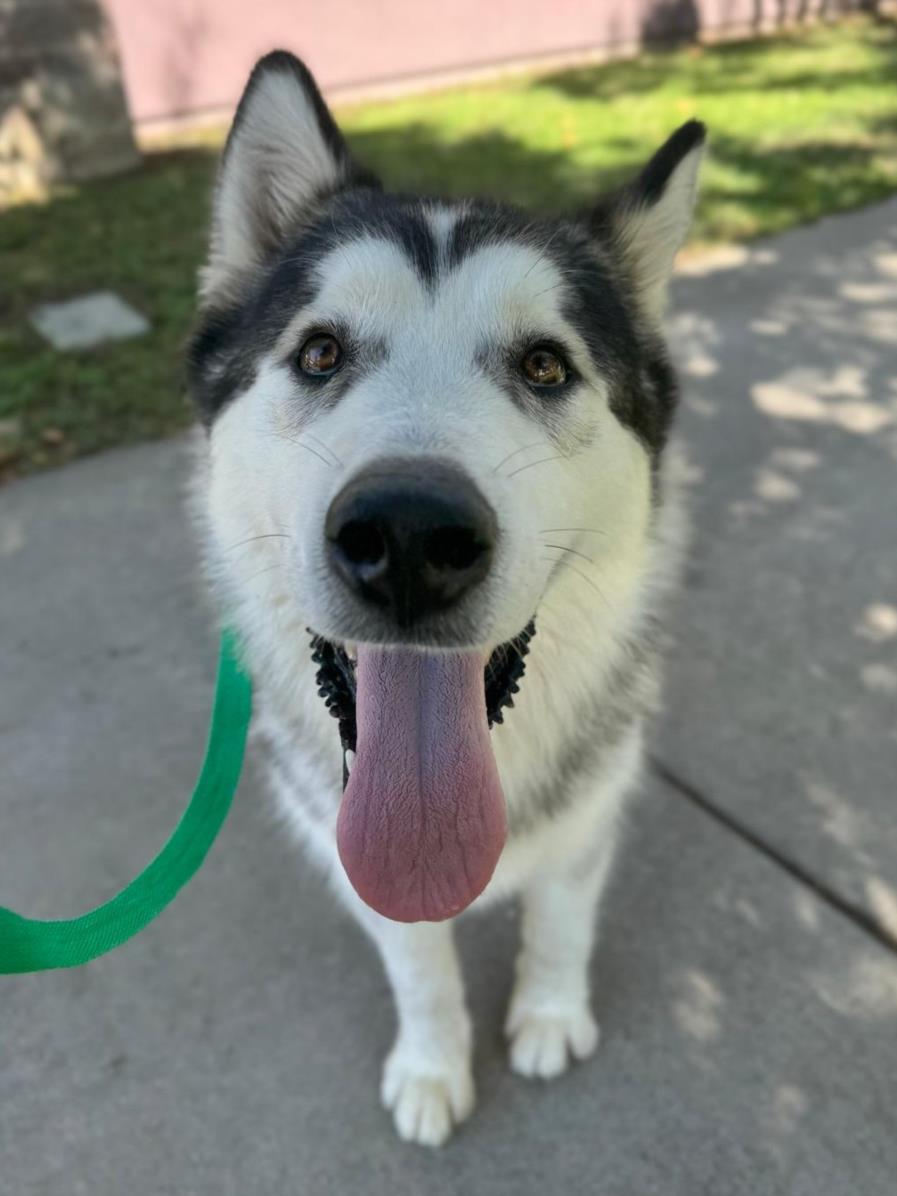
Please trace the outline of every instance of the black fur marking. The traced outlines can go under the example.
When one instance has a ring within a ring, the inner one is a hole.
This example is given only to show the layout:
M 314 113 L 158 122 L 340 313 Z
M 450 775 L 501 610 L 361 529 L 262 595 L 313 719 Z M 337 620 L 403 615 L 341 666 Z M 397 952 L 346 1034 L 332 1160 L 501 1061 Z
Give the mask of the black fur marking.
M 655 461 L 665 445 L 677 400 L 675 378 L 661 341 L 655 332 L 640 320 L 637 308 L 628 292 L 624 275 L 614 270 L 611 259 L 598 256 L 590 242 L 583 240 L 551 245 L 549 250 L 555 258 L 567 285 L 562 313 L 581 336 L 596 367 L 610 385 L 610 409 L 622 425 L 634 433 Z
M 426 214 L 426 203 L 416 198 L 360 190 L 348 193 L 341 197 L 333 214 L 334 220 L 347 226 L 349 237 L 360 232 L 367 237 L 383 239 L 397 246 L 404 254 L 410 266 L 425 283 L 430 284 L 436 277 L 438 266 L 438 248 Z
M 704 124 L 692 119 L 675 131 L 653 156 L 634 181 L 602 197 L 586 215 L 585 222 L 593 236 L 612 254 L 617 253 L 616 230 L 620 217 L 628 211 L 655 204 L 662 196 L 674 171 L 688 154 L 706 140 L 706 128 Z
M 532 221 L 520 210 L 494 202 L 486 201 L 476 201 L 475 205 L 469 206 L 453 225 L 447 248 L 446 261 L 449 268 L 455 268 L 466 258 L 483 248 L 503 242 L 510 242 L 538 248 L 550 240 L 556 226 L 550 221 Z
M 208 311 L 194 335 L 187 349 L 187 379 L 189 388 L 201 418 L 207 426 L 232 396 L 246 390 L 255 380 L 257 358 L 261 348 L 247 346 L 247 309 L 240 307 L 231 307 L 224 309 Z
M 693 149 L 704 143 L 706 136 L 706 128 L 703 123 L 693 119 L 687 122 L 674 132 L 659 150 L 654 154 L 633 185 L 633 191 L 639 195 L 645 203 L 653 205 L 663 194 L 673 172 L 680 163 Z
M 280 335 L 297 310 L 311 302 L 320 287 L 314 269 L 314 236 L 306 239 L 306 253 L 282 258 L 262 282 L 249 290 L 244 298 L 225 307 L 207 310 L 188 348 L 187 361 L 188 384 L 203 422 L 209 425 L 231 399 L 248 388 L 255 379 L 259 358 L 273 349 Z
M 664 347 L 658 342 L 644 345 L 643 366 L 629 397 L 631 405 L 640 412 L 640 422 L 646 425 L 645 441 L 651 445 L 653 462 L 656 466 L 660 454 L 666 443 L 679 398 L 679 390 L 675 372 Z
M 207 309 L 188 349 L 188 384 L 202 419 L 208 426 L 231 399 L 253 384 L 260 356 L 270 352 L 298 310 L 312 304 L 322 284 L 318 266 L 328 253 L 363 235 L 387 240 L 399 247 L 423 281 L 431 283 L 437 271 L 438 251 L 420 202 L 388 196 L 365 186 L 335 194 L 310 226 L 301 231 L 281 249 L 264 276 L 248 285 L 245 296 L 224 306 Z

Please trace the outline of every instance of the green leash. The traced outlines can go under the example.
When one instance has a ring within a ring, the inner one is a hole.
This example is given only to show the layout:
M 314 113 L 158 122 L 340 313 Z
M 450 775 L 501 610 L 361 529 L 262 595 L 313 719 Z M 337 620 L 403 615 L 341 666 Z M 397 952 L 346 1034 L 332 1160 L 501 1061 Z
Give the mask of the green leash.
M 114 898 L 80 917 L 67 920 L 47 921 L 29 919 L 0 906 L 0 974 L 23 973 L 78 966 L 114 949 L 142 930 L 166 907 L 202 864 L 228 813 L 240 775 L 251 712 L 251 682 L 239 663 L 234 633 L 225 630 L 221 639 L 219 664 L 210 732 L 202 769 L 192 797 L 173 834 L 154 860 Z

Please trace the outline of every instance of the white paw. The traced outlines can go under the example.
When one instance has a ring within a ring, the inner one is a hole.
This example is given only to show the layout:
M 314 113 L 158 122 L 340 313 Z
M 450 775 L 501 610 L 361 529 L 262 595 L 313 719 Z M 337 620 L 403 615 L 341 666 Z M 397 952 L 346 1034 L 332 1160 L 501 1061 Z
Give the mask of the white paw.
M 430 1146 L 441 1146 L 449 1137 L 453 1128 L 469 1116 L 474 1106 L 475 1097 L 468 1053 L 462 1046 L 455 1056 L 438 1058 L 406 1047 L 400 1037 L 384 1064 L 381 1088 L 381 1098 L 385 1107 L 392 1111 L 397 1132 L 404 1141 Z
M 566 1071 L 572 1059 L 584 1060 L 594 1052 L 599 1040 L 599 1029 L 586 1004 L 564 1011 L 545 1011 L 527 1010 L 521 1002 L 513 1007 L 506 1025 L 506 1033 L 510 1040 L 510 1054 L 511 1068 L 517 1073 L 528 1078 L 552 1079 Z

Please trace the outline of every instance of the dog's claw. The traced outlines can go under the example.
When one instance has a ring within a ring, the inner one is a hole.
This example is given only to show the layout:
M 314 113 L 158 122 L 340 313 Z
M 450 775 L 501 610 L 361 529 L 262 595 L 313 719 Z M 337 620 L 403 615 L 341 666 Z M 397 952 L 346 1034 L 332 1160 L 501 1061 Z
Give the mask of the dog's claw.
M 402 1140 L 432 1147 L 441 1146 L 448 1140 L 454 1127 L 468 1117 L 474 1106 L 474 1089 L 469 1064 L 463 1058 L 436 1068 L 431 1066 L 425 1071 L 412 1061 L 398 1043 L 384 1065 L 381 1092 L 382 1102 L 392 1113 L 397 1132 Z
M 400 1137 L 405 1141 L 416 1142 L 422 1145 L 440 1146 L 449 1138 L 452 1126 L 449 1097 L 444 1085 L 438 1080 L 416 1079 L 405 1082 L 400 1089 L 393 1112 L 395 1124 Z
M 556 1078 L 566 1071 L 571 1060 L 584 1060 L 594 1052 L 600 1039 L 598 1026 L 587 1007 L 564 1014 L 524 1014 L 509 1021 L 507 1032 L 511 1040 L 510 1059 L 512 1069 L 521 1076 L 546 1080 Z

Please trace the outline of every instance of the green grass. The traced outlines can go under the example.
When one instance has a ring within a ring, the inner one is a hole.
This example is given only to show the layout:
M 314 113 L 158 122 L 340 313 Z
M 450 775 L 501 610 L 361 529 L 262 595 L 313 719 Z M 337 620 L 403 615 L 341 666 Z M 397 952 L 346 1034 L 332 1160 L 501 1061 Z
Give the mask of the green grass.
M 631 173 L 677 124 L 695 114 L 711 127 L 711 147 L 695 229 L 696 242 L 717 242 L 770 233 L 897 192 L 897 25 L 858 19 L 765 40 L 645 55 L 633 61 L 510 80 L 348 110 L 340 115 L 356 154 L 395 187 L 445 194 L 482 193 L 541 209 L 563 209 L 587 203 L 599 190 Z M 214 170 L 215 150 L 206 148 L 150 154 L 137 174 L 69 189 L 45 204 L 20 206 L 0 214 L 0 475 L 21 472 L 113 444 L 158 436 L 182 427 L 191 418 L 182 383 L 182 348 L 192 318 L 195 273 L 203 255 L 207 201 Z M 116 289 L 152 320 L 151 336 L 83 353 L 59 354 L 47 348 L 27 324 L 27 313 L 37 302 L 68 297 L 99 287 Z

